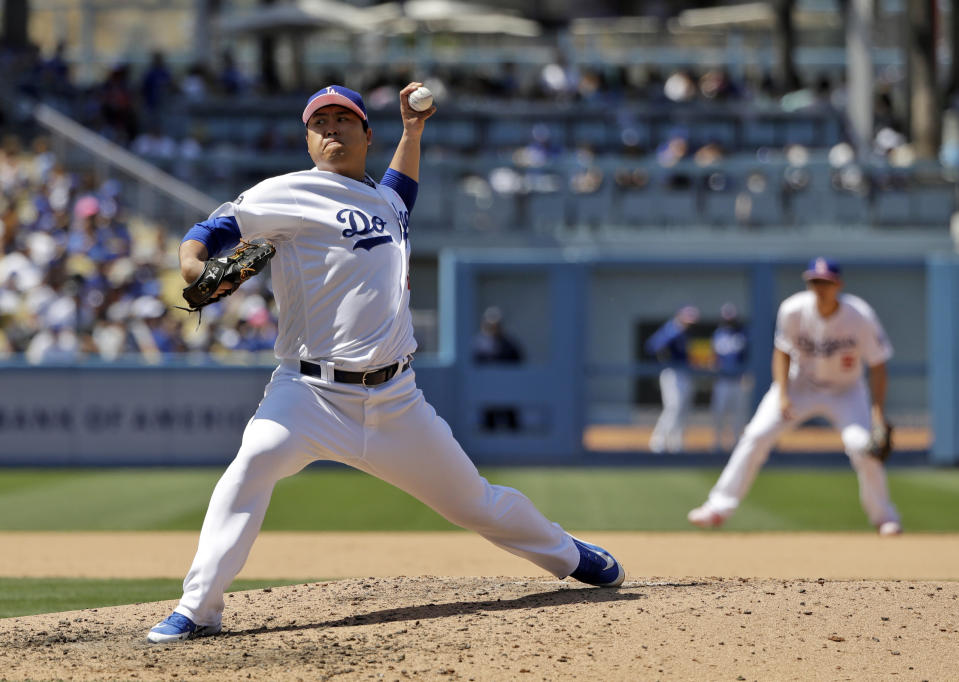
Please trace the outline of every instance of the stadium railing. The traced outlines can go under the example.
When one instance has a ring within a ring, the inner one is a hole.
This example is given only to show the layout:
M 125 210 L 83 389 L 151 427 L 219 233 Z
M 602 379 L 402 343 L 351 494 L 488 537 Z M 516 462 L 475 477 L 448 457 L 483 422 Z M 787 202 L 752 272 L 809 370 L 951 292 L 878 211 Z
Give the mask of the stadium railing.
M 138 213 L 162 223 L 187 224 L 206 217 L 220 202 L 162 170 L 154 164 L 138 157 L 126 149 L 98 135 L 46 104 L 38 103 L 31 110 L 36 123 L 51 137 L 53 149 L 66 164 L 94 170 L 100 178 L 111 178 L 120 182 L 122 195 L 128 205 L 136 205 Z

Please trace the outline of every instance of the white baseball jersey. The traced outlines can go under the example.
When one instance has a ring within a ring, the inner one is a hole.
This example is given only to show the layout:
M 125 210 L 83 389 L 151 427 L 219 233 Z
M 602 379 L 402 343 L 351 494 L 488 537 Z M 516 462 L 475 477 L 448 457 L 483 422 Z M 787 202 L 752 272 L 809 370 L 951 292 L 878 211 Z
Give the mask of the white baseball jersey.
M 789 297 L 779 307 L 775 337 L 776 348 L 791 355 L 788 394 L 791 404 L 791 416 L 783 415 L 779 387 L 772 385 L 760 403 L 707 500 L 708 507 L 725 517 L 733 512 L 745 496 L 780 435 L 813 417 L 825 417 L 835 426 L 859 480 L 860 501 L 871 523 L 877 527 L 888 521 L 898 522 L 900 515 L 891 501 L 882 462 L 866 453 L 871 425 L 869 395 L 863 378 L 863 363 L 871 367 L 887 361 L 892 355 L 892 348 L 875 313 L 864 300 L 849 294 L 840 294 L 838 310 L 825 319 L 818 313 L 814 292 L 804 291 Z
M 279 359 L 329 360 L 342 369 L 357 371 L 388 365 L 402 360 L 416 350 L 409 304 L 409 252 L 408 231 L 409 214 L 401 198 L 391 188 L 374 183 L 374 187 L 335 173 L 312 169 L 269 178 L 241 194 L 235 201 L 222 204 L 210 217 L 234 216 L 244 240 L 267 238 L 278 247 L 271 264 L 274 295 L 281 313 L 275 352 Z
M 818 311 L 814 292 L 804 291 L 787 298 L 779 307 L 774 347 L 790 355 L 790 379 L 818 389 L 833 392 L 844 391 L 859 381 L 863 374 L 863 363 L 871 367 L 887 361 L 893 355 L 893 349 L 874 311 L 863 299 L 850 294 L 839 294 L 839 310 L 825 319 Z
M 277 245 L 272 264 L 273 289 L 281 312 L 276 352 L 281 361 L 253 418 L 246 425 L 240 449 L 214 490 L 177 612 L 204 626 L 219 625 L 224 607 L 223 594 L 245 562 L 262 523 L 276 482 L 317 460 L 336 461 L 370 473 L 418 498 L 453 523 L 478 531 L 496 545 L 529 560 L 560 578 L 575 571 L 581 554 L 569 534 L 541 514 L 529 499 L 510 487 L 493 485 L 483 478 L 415 384 L 415 372 L 410 366 L 382 384 L 368 387 L 300 373 L 299 359 L 322 360 L 349 371 L 364 371 L 401 361 L 415 350 L 408 295 L 408 212 L 400 196 L 389 188 L 314 169 L 268 179 L 218 209 L 210 218 L 234 216 L 243 239 L 268 238 Z

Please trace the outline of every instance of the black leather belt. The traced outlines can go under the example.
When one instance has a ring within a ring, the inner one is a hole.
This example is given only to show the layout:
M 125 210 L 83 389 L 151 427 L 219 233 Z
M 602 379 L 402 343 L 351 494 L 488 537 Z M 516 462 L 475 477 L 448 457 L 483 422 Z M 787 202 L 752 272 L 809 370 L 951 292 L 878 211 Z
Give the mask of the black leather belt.
M 333 369 L 333 380 L 340 383 L 359 384 L 368 387 L 379 385 L 388 381 L 397 374 L 407 370 L 410 366 L 410 360 L 403 363 L 398 363 L 375 370 L 363 372 Z M 304 360 L 300 360 L 300 373 L 311 376 L 322 377 L 322 369 L 320 365 Z

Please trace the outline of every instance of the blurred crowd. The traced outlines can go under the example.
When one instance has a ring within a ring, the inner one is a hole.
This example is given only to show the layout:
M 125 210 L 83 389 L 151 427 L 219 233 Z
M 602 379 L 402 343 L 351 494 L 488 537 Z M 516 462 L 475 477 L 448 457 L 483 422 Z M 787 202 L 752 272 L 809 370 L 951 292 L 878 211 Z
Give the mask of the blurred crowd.
M 568 105 L 578 103 L 616 114 L 624 154 L 646 153 L 666 162 L 681 156 L 729 154 L 722 141 L 705 139 L 657 140 L 647 149 L 630 118 L 630 107 L 639 104 L 668 112 L 680 108 L 741 107 L 744 114 L 754 111 L 807 112 L 844 112 L 847 98 L 844 74 L 821 72 L 794 88 L 781 88 L 769 72 L 750 67 L 733 73 L 723 65 L 667 68 L 651 64 L 572 64 L 559 49 L 543 64 L 509 62 L 422 66 L 401 63 L 309 73 L 309 83 L 284 90 L 276 84 L 267 84 L 241 67 L 231 49 L 224 49 L 209 66 L 198 62 L 173 64 L 163 51 L 154 51 L 146 64 L 120 62 L 107 69 L 99 82 L 78 85 L 69 58 L 69 45 L 62 43 L 46 55 L 36 45 L 19 52 L 0 52 L 0 68 L 14 76 L 7 83 L 29 97 L 57 104 L 86 126 L 146 157 L 189 162 L 223 143 L 239 150 L 262 152 L 302 151 L 302 138 L 294 128 L 267 126 L 250 135 L 248 126 L 225 142 L 204 128 L 203 121 L 177 126 L 172 123 L 191 104 L 233 98 L 237 102 L 262 102 L 273 96 L 304 96 L 319 86 L 338 81 L 363 92 L 370 112 L 395 107 L 396 91 L 412 80 L 424 80 L 442 107 L 447 101 L 465 109 L 501 104 L 505 111 L 517 111 L 515 103 Z M 897 117 L 893 94 L 902 73 L 884 70 L 877 74 L 873 152 L 898 166 L 908 166 L 913 160 L 904 122 Z M 959 165 L 959 140 L 947 130 L 942 157 L 944 163 Z M 486 150 L 478 148 L 467 150 L 471 155 Z
M 148 64 L 118 63 L 108 70 L 101 82 L 83 86 L 75 84 L 65 44 L 60 44 L 51 54 L 45 55 L 35 47 L 25 53 L 0 55 L 6 73 L 17 73 L 16 88 L 35 99 L 54 101 L 70 109 L 72 115 L 87 126 L 120 143 L 155 150 L 158 154 L 193 153 L 195 145 L 204 145 L 204 130 L 192 130 L 180 135 L 168 130 L 159 114 L 168 113 L 184 104 L 228 96 L 240 101 L 247 97 L 261 101 L 268 96 L 287 94 L 304 96 L 314 88 L 333 82 L 344 83 L 364 93 L 368 107 L 373 111 L 395 105 L 396 92 L 411 80 L 422 79 L 433 92 L 438 103 L 453 102 L 464 109 L 479 104 L 527 102 L 558 104 L 581 103 L 609 109 L 636 103 L 662 107 L 740 103 L 755 107 L 792 111 L 840 107 L 844 104 L 844 83 L 823 75 L 797 90 L 781 91 L 768 73 L 757 73 L 735 79 L 726 67 L 677 68 L 665 73 L 653 65 L 570 65 L 559 51 L 548 63 L 538 65 L 507 62 L 484 64 L 436 65 L 425 74 L 405 64 L 311 74 L 311 83 L 303 91 L 279 92 L 264 87 L 252 74 L 243 73 L 229 49 L 220 54 L 213 69 L 198 63 L 174 68 L 163 51 L 154 51 Z M 248 142 L 260 149 L 297 148 L 301 140 L 268 132 Z
M 861 158 L 847 140 L 841 117 L 847 97 L 844 79 L 821 73 L 795 89 L 781 90 L 768 73 L 750 71 L 736 78 L 726 67 L 660 69 L 653 65 L 571 65 L 558 50 L 548 63 L 538 65 L 509 63 L 437 65 L 424 76 L 405 63 L 363 70 L 309 74 L 313 85 L 342 81 L 363 92 L 372 117 L 395 106 L 396 90 L 417 77 L 424 80 L 442 108 L 447 101 L 462 110 L 500 105 L 503 112 L 518 111 L 517 102 L 555 104 L 557 109 L 583 103 L 604 114 L 602 120 L 575 119 L 572 133 L 550 123 L 519 118 L 501 143 L 492 129 L 460 136 L 456 142 L 436 133 L 424 140 L 430 161 L 496 159 L 493 171 L 463 171 L 457 191 L 475 196 L 478 202 L 498 194 L 515 196 L 562 191 L 585 197 L 610 187 L 617 192 L 694 190 L 698 194 L 735 191 L 741 199 L 736 219 L 741 225 L 753 222 L 755 195 L 770 191 L 787 196 L 809 186 L 809 161 L 828 162 L 834 191 L 862 196 L 906 182 L 902 175 L 885 169 L 909 169 L 917 160 L 893 105 L 894 77 L 878 76 L 875 103 L 875 132 L 868 159 Z M 64 43 L 48 55 L 36 50 L 0 57 L 5 72 L 18 74 L 16 86 L 23 94 L 56 103 L 85 125 L 216 197 L 235 193 L 279 169 L 263 163 L 272 155 L 293 164 L 290 154 L 304 155 L 302 135 L 293 116 L 287 121 L 230 119 L 224 130 L 210 131 L 201 119 L 183 124 L 189 105 L 232 97 L 238 102 L 264 102 L 267 95 L 304 95 L 298 92 L 277 93 L 240 68 L 230 50 L 223 51 L 210 69 L 200 64 L 172 66 L 164 52 L 154 52 L 146 65 L 116 64 L 98 84 L 76 86 Z M 834 115 L 839 122 L 825 139 L 781 140 L 779 146 L 744 141 L 719 119 L 709 115 L 733 107 L 736 120 L 760 112 Z M 758 168 L 771 161 L 787 168 L 784 178 L 759 171 L 731 171 L 727 162 L 734 158 Z M 959 167 L 959 135 L 945 136 L 943 163 Z M 374 135 L 373 157 L 392 154 L 392 138 Z M 636 119 L 636 104 L 661 113 L 659 118 Z M 511 121 L 507 116 L 491 120 L 500 126 Z
M 525 138 L 496 149 L 485 137 L 480 142 L 496 158 L 486 166 L 472 149 L 467 171 L 450 174 L 457 187 L 437 186 L 418 203 L 418 220 L 429 221 L 429 199 L 467 198 L 453 216 L 473 229 L 560 221 L 596 224 L 665 220 L 653 210 L 673 191 L 680 201 L 665 218 L 689 223 L 702 216 L 747 225 L 762 223 L 761 202 L 771 197 L 779 207 L 811 186 L 813 159 L 827 169 L 832 189 L 862 197 L 909 183 L 907 176 L 875 169 L 909 168 L 916 159 L 895 115 L 889 84 L 879 81 L 875 104 L 876 124 L 870 158 L 863 160 L 842 136 L 827 143 L 738 149 L 678 115 L 699 108 L 739 106 L 755 112 L 841 112 L 845 107 L 845 83 L 824 76 L 788 93 L 778 89 L 767 73 L 737 80 L 726 68 L 660 70 L 649 65 L 592 67 L 568 64 L 559 54 L 550 62 L 539 66 L 504 63 L 436 67 L 425 80 L 439 103 L 454 102 L 461 108 L 499 103 L 505 112 L 518 102 L 593 106 L 590 111 L 615 111 L 617 142 L 611 155 L 595 140 L 607 136 L 606 119 L 575 118 L 597 137 L 565 135 L 550 123 L 523 121 Z M 0 355 L 23 354 L 30 362 L 73 361 L 83 357 L 115 361 L 131 355 L 157 359 L 168 353 L 269 357 L 277 328 L 269 278 L 257 278 L 234 295 L 204 311 L 204 324 L 176 308 L 183 284 L 175 261 L 180 225 L 175 235 L 126 212 L 115 180 L 100 181 L 66 171 L 42 136 L 32 140 L 28 149 L 18 137 L 6 137 L 0 152 Z M 190 180 L 191 163 L 209 154 L 214 143 L 199 128 L 176 136 L 166 125 L 185 104 L 226 97 L 256 100 L 266 93 L 257 79 L 241 70 L 229 50 L 220 55 L 215 71 L 198 64 L 176 69 L 162 52 L 155 52 L 147 65 L 116 64 L 98 84 L 76 85 L 64 44 L 48 55 L 35 48 L 20 53 L 0 53 L 0 69 L 12 75 L 2 86 L 65 109 L 84 125 Z M 409 66 L 399 65 L 363 72 L 315 74 L 316 83 L 345 82 L 363 92 L 371 112 L 395 107 L 396 90 L 418 76 Z M 232 143 L 255 153 L 303 151 L 302 133 L 267 125 L 259 135 L 231 134 Z M 656 140 L 634 117 L 634 104 L 661 108 L 668 123 Z M 959 167 L 959 123 L 949 118 L 943 161 Z M 725 193 L 730 199 L 728 213 L 708 201 Z M 748 161 L 738 176 L 726 162 L 737 156 Z M 779 225 L 788 219 L 777 207 L 766 219 Z M 502 197 L 512 198 L 517 215 L 509 218 Z M 444 159 L 444 149 L 432 149 L 429 159 Z M 655 204 L 641 203 L 643 194 L 655 196 Z M 437 220 L 448 227 L 447 215 Z
M 202 326 L 194 315 L 175 309 L 184 285 L 177 266 L 176 250 L 180 235 L 168 235 L 161 227 L 129 214 L 119 200 L 119 188 L 115 180 L 100 182 L 68 172 L 58 161 L 45 138 L 35 138 L 28 149 L 18 137 L 7 136 L 0 146 L 0 358 L 20 354 L 31 364 L 86 361 L 121 361 L 132 356 L 154 362 L 174 353 L 199 361 L 229 355 L 231 362 L 271 358 L 276 331 L 275 311 L 268 278 L 257 278 L 234 295 L 204 310 Z

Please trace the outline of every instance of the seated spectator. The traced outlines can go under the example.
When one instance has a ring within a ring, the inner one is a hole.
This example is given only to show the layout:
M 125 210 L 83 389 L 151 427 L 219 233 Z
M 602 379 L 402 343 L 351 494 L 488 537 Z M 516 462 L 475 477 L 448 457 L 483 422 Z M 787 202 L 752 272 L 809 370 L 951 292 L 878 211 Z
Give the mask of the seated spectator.
M 187 100 L 194 101 L 201 101 L 207 97 L 210 89 L 210 79 L 206 69 L 203 64 L 197 62 L 190 66 L 181 83 L 181 90 Z
M 529 143 L 514 152 L 513 157 L 514 162 L 518 167 L 537 168 L 545 166 L 550 161 L 562 155 L 564 150 L 562 144 L 555 140 L 549 126 L 543 123 L 536 123 L 531 130 L 531 139 Z
M 732 79 L 726 68 L 714 68 L 705 72 L 699 79 L 699 93 L 707 101 L 722 101 L 736 99 L 742 96 L 742 90 Z
M 562 52 L 556 51 L 553 61 L 544 65 L 540 73 L 540 86 L 542 96 L 548 99 L 562 101 L 571 100 L 576 94 L 580 79 L 579 72 L 575 66 L 570 65 Z
M 59 41 L 56 46 L 52 55 L 43 61 L 40 71 L 40 86 L 41 92 L 59 95 L 71 95 L 73 88 L 71 83 L 70 66 L 66 59 L 66 51 L 67 47 L 65 41 Z
M 176 86 L 172 74 L 167 66 L 164 53 L 158 50 L 153 52 L 151 56 L 151 62 L 141 81 L 141 93 L 147 114 L 160 112 L 169 104 L 176 91 Z
M 656 151 L 656 157 L 660 166 L 668 168 L 674 166 L 688 155 L 690 148 L 687 131 L 680 129 L 676 129 L 670 133 L 670 138 L 659 146 Z
M 129 83 L 129 64 L 120 64 L 113 68 L 107 78 L 99 88 L 100 118 L 101 122 L 100 131 L 104 136 L 122 145 L 129 144 L 137 135 L 138 119 L 135 97 Z
M 218 78 L 218 88 L 223 94 L 232 95 L 240 95 L 246 93 L 250 86 L 250 81 L 242 72 L 237 65 L 232 50 L 228 48 L 221 53 L 221 60 L 222 64 Z M 333 81 L 323 81 L 326 82 L 335 82 Z
M 132 142 L 131 151 L 139 156 L 146 157 L 154 161 L 174 159 L 177 154 L 177 144 L 175 140 L 164 132 L 162 124 L 154 120 L 147 130 L 139 134 Z
M 668 100 L 675 103 L 685 103 L 693 101 L 697 97 L 698 91 L 696 82 L 689 69 L 679 69 L 668 77 L 663 86 L 663 93 Z

